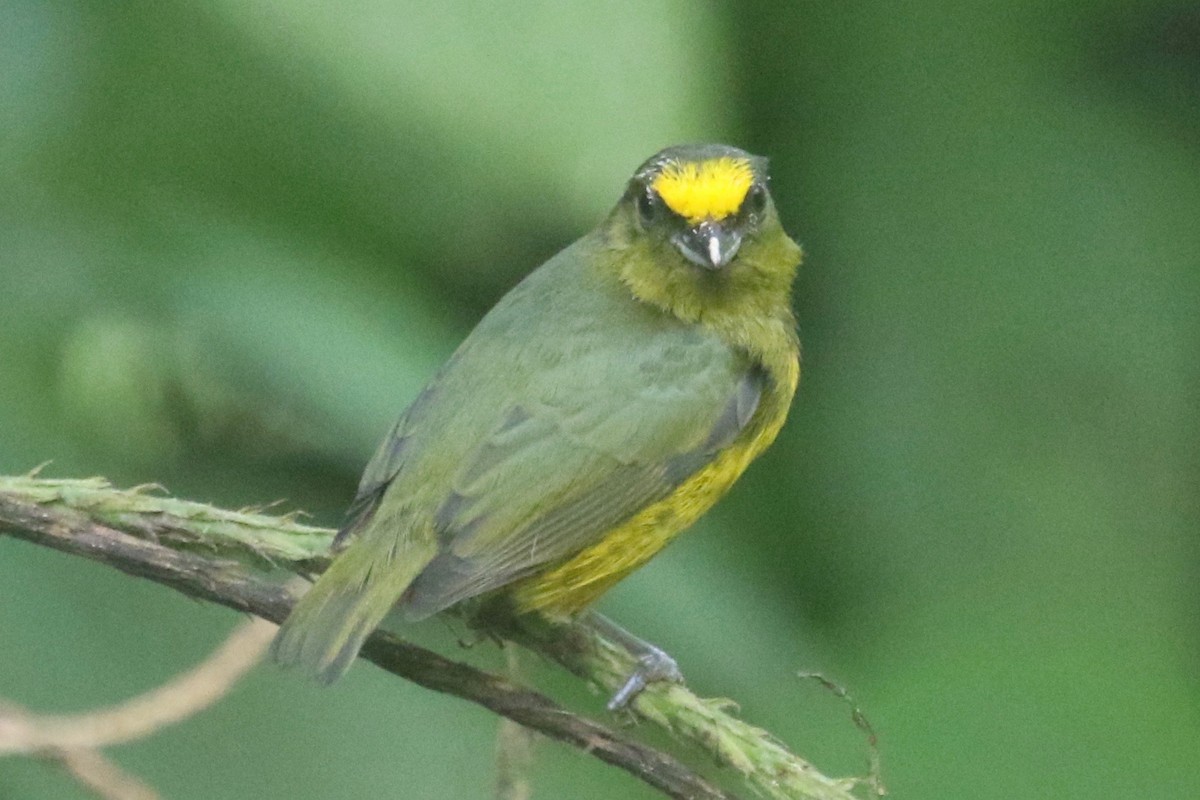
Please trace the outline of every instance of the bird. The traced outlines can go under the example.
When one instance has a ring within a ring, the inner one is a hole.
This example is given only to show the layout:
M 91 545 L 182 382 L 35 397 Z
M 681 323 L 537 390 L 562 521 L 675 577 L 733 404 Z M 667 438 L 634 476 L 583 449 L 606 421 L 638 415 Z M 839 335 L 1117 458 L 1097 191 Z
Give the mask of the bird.
M 346 672 L 370 633 L 394 610 L 413 621 L 468 603 L 492 604 L 559 623 L 579 618 L 609 588 L 648 560 L 708 510 L 775 439 L 786 417 L 800 377 L 800 345 L 790 297 L 802 250 L 784 230 L 770 192 L 767 160 L 727 144 L 668 146 L 636 168 L 617 204 L 599 225 L 530 273 L 495 304 L 401 414 L 370 459 L 333 548 L 334 559 L 281 625 L 270 649 L 276 662 L 299 666 L 325 684 Z M 619 708 L 651 681 L 680 679 L 679 669 L 666 653 L 604 620 L 639 655 L 639 667 L 608 705 Z

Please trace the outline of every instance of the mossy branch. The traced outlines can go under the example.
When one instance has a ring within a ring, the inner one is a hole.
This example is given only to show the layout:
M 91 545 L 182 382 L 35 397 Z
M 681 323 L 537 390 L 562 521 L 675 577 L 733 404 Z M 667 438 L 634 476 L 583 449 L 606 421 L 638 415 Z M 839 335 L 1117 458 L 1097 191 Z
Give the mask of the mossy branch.
M 320 572 L 326 564 L 332 530 L 301 524 L 293 513 L 275 517 L 256 509 L 234 511 L 153 494 L 151 486 L 118 491 L 102 479 L 50 480 L 32 476 L 0 477 L 0 533 L 100 561 L 129 574 L 162 583 L 187 594 L 277 622 L 283 621 L 295 600 L 284 586 L 254 573 L 277 569 L 298 573 Z M 385 669 L 428 688 L 462 697 L 548 736 L 573 745 L 640 778 L 673 798 L 729 798 L 725 793 L 669 755 L 632 740 L 603 725 L 570 713 L 544 696 L 477 669 L 447 659 L 381 630 L 371 637 L 360 655 Z M 853 800 L 852 791 L 862 779 L 830 779 L 781 745 L 775 737 L 730 715 L 727 701 L 700 699 L 681 685 L 652 685 L 631 704 L 635 714 L 708 751 L 720 763 L 732 767 L 755 793 L 782 800 Z M 519 620 L 500 633 L 558 662 L 573 673 L 611 692 L 622 683 L 635 663 L 632 655 L 586 626 L 558 629 Z

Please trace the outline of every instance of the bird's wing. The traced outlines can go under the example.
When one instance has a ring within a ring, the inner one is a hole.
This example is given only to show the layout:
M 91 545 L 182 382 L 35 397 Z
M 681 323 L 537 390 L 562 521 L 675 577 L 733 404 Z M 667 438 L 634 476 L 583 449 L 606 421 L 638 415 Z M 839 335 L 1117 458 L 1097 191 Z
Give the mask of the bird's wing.
M 599 541 L 604 534 L 650 504 L 665 497 L 733 441 L 757 409 L 765 378 L 761 370 L 717 341 L 694 339 L 683 344 L 673 342 L 658 354 L 589 359 L 596 370 L 581 380 L 577 364 L 565 374 L 543 371 L 524 402 L 507 407 L 487 437 L 462 463 L 433 519 L 441 541 L 438 554 L 414 581 L 403 602 L 408 614 L 419 618 L 513 581 L 543 565 L 559 561 Z M 573 378 L 581 385 L 572 390 L 561 382 Z
M 333 542 L 334 550 L 340 550 L 372 518 L 388 488 L 394 480 L 408 457 L 414 433 L 414 421 L 419 419 L 433 396 L 438 383 L 436 377 L 421 392 L 394 424 L 377 448 L 362 475 L 354 498 L 346 513 L 346 519 Z

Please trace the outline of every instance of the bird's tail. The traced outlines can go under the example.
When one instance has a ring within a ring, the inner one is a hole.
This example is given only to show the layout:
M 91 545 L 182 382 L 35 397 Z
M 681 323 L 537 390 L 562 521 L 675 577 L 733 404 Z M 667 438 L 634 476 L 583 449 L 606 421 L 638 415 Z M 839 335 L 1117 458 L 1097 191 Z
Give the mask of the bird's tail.
M 432 557 L 434 548 L 427 554 L 419 547 L 390 547 L 382 554 L 372 541 L 356 541 L 335 559 L 329 568 L 299 601 L 279 630 L 271 646 L 271 658 L 284 665 L 297 665 L 324 684 L 332 683 L 347 671 L 367 638 L 385 617 L 404 591 Z

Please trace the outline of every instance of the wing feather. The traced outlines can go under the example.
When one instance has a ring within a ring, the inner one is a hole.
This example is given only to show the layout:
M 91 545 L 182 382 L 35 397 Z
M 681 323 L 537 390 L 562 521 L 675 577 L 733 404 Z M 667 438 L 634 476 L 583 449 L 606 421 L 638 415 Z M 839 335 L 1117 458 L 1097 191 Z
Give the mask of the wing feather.
M 505 435 L 503 445 L 494 438 L 481 448 L 479 460 L 470 462 L 462 472 L 471 478 L 439 508 L 436 518 L 445 546 L 412 584 L 402 604 L 410 617 L 420 618 L 523 577 L 544 565 L 560 561 L 596 542 L 607 532 L 645 507 L 664 498 L 727 446 L 749 421 L 761 395 L 763 376 L 761 370 L 751 367 L 735 382 L 723 407 L 700 433 L 701 446 L 687 450 L 684 442 L 672 453 L 626 453 L 625 460 L 522 409 L 518 414 L 527 430 L 520 436 Z M 530 478 L 518 465 L 534 464 L 545 490 L 537 513 L 523 518 L 500 503 Z

